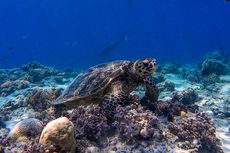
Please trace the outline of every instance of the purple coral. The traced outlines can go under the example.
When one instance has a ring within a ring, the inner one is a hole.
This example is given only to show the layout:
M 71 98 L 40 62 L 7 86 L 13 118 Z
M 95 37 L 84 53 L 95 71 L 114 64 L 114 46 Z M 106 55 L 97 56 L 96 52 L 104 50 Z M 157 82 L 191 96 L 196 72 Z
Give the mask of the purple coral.
M 32 139 L 28 142 L 30 143 L 24 144 L 20 144 L 10 143 L 9 139 L 6 138 L 6 136 L 0 136 L 0 152 L 3 153 L 19 152 L 32 153 L 45 153 L 47 151 L 44 147 L 39 144 L 39 140 L 38 137 L 34 139 Z M 51 151 L 50 151 L 46 153 L 51 153 Z
M 76 137 L 79 138 L 84 138 L 84 137 L 90 140 L 96 141 L 101 139 L 105 134 L 108 129 L 109 125 L 107 123 L 107 119 L 103 111 L 100 106 L 95 105 L 91 105 L 87 107 L 85 107 L 81 106 L 74 110 L 70 115 L 70 119 L 73 123 L 75 125 L 76 131 Z
M 147 110 L 145 110 L 142 106 L 138 105 L 139 106 L 133 105 L 128 105 L 130 106 L 122 107 L 118 107 L 116 111 L 117 111 L 117 114 L 115 116 L 115 124 L 118 130 L 120 136 L 122 140 L 128 141 L 128 142 L 132 141 L 136 139 L 146 139 L 151 137 L 158 132 L 159 132 L 158 127 L 159 122 L 157 118 L 151 111 Z
M 197 93 L 194 89 L 190 88 L 188 88 L 179 93 L 175 93 L 173 98 L 172 101 L 181 103 L 185 105 L 189 105 L 193 104 L 197 101 L 199 100 L 198 94 Z
M 62 92 L 58 89 L 53 89 L 55 88 L 48 90 L 47 90 L 40 88 L 35 88 L 30 94 L 27 99 L 27 101 L 26 99 L 27 104 L 31 105 L 33 109 L 37 111 L 41 111 L 45 110 L 51 106 L 51 102 L 55 100 L 61 93 Z
M 174 122 L 169 123 L 168 128 L 170 132 L 179 137 L 179 141 L 186 141 L 190 142 L 191 145 L 193 141 L 199 141 L 201 144 L 201 146 L 197 146 L 200 151 L 202 150 L 204 151 L 205 150 L 211 153 L 221 153 L 223 152 L 220 146 L 220 142 L 219 139 L 217 139 L 215 134 L 216 130 L 214 125 L 211 119 L 204 114 L 202 113 L 196 113 L 195 116 L 187 117 L 185 117 L 181 119 Z M 188 148 L 186 149 L 191 149 L 191 146 L 187 146 Z
M 163 101 L 159 101 L 157 105 L 158 109 L 158 113 L 159 115 L 163 115 L 167 117 L 168 121 L 174 121 L 175 116 L 180 116 L 181 114 L 181 112 L 183 112 L 187 113 L 188 111 L 188 107 L 180 103 L 174 102 L 170 103 Z

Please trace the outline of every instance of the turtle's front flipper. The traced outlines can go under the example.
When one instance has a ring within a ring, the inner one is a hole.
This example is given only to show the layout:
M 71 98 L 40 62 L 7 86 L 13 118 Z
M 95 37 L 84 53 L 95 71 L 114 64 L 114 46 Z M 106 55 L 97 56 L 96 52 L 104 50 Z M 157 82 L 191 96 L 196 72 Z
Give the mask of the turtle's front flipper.
M 120 92 L 119 94 L 115 93 L 111 93 L 104 96 L 102 101 L 101 101 L 100 105 L 106 114 L 106 115 L 109 120 L 113 120 L 114 116 L 116 112 L 116 107 L 120 105 L 121 106 L 123 106 L 127 104 L 128 102 L 128 95 L 127 97 L 124 93 Z
M 154 82 L 151 78 L 148 77 L 144 79 L 144 84 L 146 87 L 145 96 L 142 98 L 141 103 L 148 106 L 152 108 L 156 106 L 157 105 L 155 105 L 158 99 L 159 95 L 159 91 Z

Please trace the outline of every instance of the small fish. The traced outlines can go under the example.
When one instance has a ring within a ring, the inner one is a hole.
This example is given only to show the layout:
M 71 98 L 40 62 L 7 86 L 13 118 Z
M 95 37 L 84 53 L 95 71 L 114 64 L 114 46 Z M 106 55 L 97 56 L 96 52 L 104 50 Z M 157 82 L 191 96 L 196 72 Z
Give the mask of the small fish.
M 145 33 L 145 35 L 149 35 L 150 34 L 147 30 Z
M 3 59 L 9 59 L 9 57 L 8 56 L 4 56 Z
M 112 52 L 114 52 L 116 48 L 117 48 L 121 45 L 128 40 L 128 37 L 126 33 L 120 37 L 117 39 L 116 39 L 106 46 L 105 47 L 99 54 L 99 55 L 102 59 L 106 59 L 111 53 L 112 55 Z
M 13 51 L 13 47 L 11 45 L 8 49 L 11 51 L 12 49 Z
M 222 51 L 225 49 L 222 47 L 220 47 L 219 50 Z
M 230 2 L 230 0 L 223 0 L 226 2 Z

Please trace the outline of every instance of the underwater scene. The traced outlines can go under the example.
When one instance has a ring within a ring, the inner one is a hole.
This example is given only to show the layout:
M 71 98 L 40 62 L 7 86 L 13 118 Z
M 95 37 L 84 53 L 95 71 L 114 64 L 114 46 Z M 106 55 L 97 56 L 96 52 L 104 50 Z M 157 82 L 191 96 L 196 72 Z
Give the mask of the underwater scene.
M 0 153 L 230 153 L 230 4 L 230 0 L 192 1 L 172 0 L 168 1 L 152 0 L 60 0 L 0 0 Z

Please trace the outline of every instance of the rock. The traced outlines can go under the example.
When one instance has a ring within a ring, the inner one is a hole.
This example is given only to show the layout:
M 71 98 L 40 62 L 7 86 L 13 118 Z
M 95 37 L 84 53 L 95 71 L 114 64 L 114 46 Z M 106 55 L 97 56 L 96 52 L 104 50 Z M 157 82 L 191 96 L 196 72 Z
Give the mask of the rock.
M 39 143 L 47 147 L 47 149 L 48 149 L 55 146 L 60 147 L 62 151 L 64 151 L 74 153 L 76 149 L 76 145 L 75 134 L 74 126 L 72 122 L 67 118 L 66 117 L 62 117 L 57 119 L 56 119 L 48 123 L 43 130 L 40 138 Z
M 8 136 L 9 137 L 11 141 L 15 141 L 20 138 L 23 137 L 29 138 L 39 136 L 43 128 L 43 123 L 39 120 L 34 118 L 30 118 L 19 122 L 19 123 L 16 124 L 10 132 Z
M 201 72 L 204 76 L 212 74 L 221 75 L 226 74 L 227 70 L 227 67 L 226 66 L 222 61 L 214 59 L 206 59 L 202 64 L 202 68 Z
M 195 102 L 199 100 L 198 94 L 197 93 L 194 89 L 190 88 L 186 89 L 179 93 L 176 93 L 173 98 L 172 101 L 177 101 L 185 105 L 191 105 L 195 103 Z

